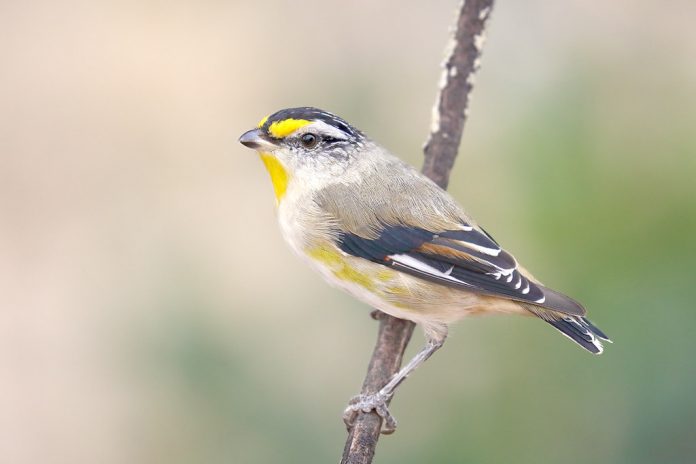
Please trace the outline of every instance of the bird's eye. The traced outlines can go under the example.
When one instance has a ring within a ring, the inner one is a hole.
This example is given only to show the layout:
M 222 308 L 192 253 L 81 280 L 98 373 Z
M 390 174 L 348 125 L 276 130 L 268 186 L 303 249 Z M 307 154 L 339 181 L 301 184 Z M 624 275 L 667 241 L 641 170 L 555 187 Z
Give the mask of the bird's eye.
M 313 148 L 317 145 L 319 141 L 319 137 L 314 134 L 310 133 L 305 133 L 307 134 L 302 135 L 301 140 L 302 145 L 306 148 L 309 149 Z

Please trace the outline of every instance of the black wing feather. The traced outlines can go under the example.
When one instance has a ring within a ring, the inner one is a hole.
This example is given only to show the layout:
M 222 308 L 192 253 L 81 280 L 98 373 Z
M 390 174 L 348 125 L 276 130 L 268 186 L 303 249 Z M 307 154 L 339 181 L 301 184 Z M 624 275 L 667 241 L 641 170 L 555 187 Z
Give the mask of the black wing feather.
M 426 229 L 401 225 L 384 227 L 376 239 L 368 239 L 355 234 L 343 233 L 338 235 L 338 245 L 341 250 L 349 254 L 391 267 L 423 279 L 446 285 L 533 304 L 568 314 L 582 316 L 585 312 L 581 305 L 566 296 L 530 281 L 520 271 L 514 258 L 504 250 L 486 233 L 462 223 L 462 229 L 433 232 Z M 444 247 L 452 253 L 437 253 L 438 247 Z

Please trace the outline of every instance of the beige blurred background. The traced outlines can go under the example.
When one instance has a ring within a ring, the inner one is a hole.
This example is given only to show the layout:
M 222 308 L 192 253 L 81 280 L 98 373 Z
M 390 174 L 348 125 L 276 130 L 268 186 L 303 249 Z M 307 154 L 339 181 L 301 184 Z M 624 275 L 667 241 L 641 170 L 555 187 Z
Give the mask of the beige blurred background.
M 235 139 L 268 113 L 287 106 L 315 105 L 338 113 L 418 167 L 455 1 L 325 2 L 127 1 L 1 1 L 0 13 L 0 463 L 214 463 L 337 462 L 345 435 L 339 412 L 359 389 L 377 328 L 366 307 L 329 288 L 287 250 L 276 227 L 271 186 L 258 158 Z M 495 8 L 460 157 L 452 175 L 451 190 L 476 218 L 540 278 L 586 303 L 595 322 L 617 341 L 601 358 L 589 356 L 543 324 L 511 317 L 472 319 L 455 327 L 447 346 L 403 386 L 391 408 L 401 423 L 398 433 L 381 441 L 376 462 L 541 462 L 684 463 L 696 460 L 696 379 L 693 290 L 696 222 L 696 3 L 689 1 L 536 1 L 499 1 Z M 417 334 L 410 351 L 423 342 Z

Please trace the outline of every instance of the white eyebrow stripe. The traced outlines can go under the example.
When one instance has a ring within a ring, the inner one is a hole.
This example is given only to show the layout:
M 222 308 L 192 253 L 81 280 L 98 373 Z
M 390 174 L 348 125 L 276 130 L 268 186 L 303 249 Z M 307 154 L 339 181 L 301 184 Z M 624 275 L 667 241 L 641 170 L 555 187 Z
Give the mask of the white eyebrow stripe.
M 293 135 L 300 135 L 309 132 L 315 132 L 321 135 L 330 137 L 341 140 L 348 140 L 348 135 L 339 129 L 323 121 L 319 120 L 316 120 L 311 123 L 298 129 Z

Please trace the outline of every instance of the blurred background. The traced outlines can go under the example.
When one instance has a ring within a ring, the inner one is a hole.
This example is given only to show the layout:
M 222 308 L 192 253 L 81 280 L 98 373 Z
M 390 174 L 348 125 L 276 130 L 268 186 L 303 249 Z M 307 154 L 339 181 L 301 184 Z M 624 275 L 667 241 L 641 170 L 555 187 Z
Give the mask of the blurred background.
M 348 399 L 359 391 L 377 331 L 368 308 L 326 285 L 285 247 L 275 223 L 273 189 L 257 156 L 237 143 L 237 137 L 268 113 L 287 106 L 314 105 L 336 112 L 418 167 L 456 1 L 253 2 L 117 1 L 0 1 L 0 461 L 8 463 L 336 463 L 346 438 L 340 415 Z M 601 357 L 590 356 L 539 321 L 508 317 L 471 318 L 453 328 L 447 346 L 402 386 L 391 408 L 401 424 L 397 433 L 380 441 L 376 463 L 466 462 L 684 463 L 696 460 L 696 312 L 693 301 L 696 222 L 696 3 L 689 1 L 535 1 L 499 1 L 493 13 L 461 152 L 449 185 L 454 196 L 540 279 L 586 303 L 593 320 L 615 340 Z M 418 330 L 408 352 L 415 353 L 424 339 Z

